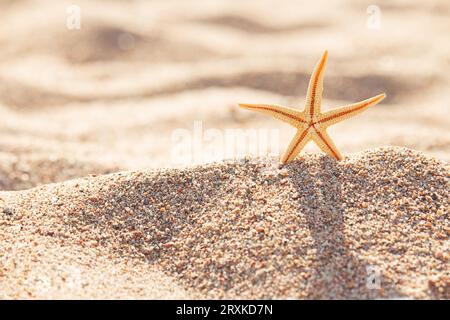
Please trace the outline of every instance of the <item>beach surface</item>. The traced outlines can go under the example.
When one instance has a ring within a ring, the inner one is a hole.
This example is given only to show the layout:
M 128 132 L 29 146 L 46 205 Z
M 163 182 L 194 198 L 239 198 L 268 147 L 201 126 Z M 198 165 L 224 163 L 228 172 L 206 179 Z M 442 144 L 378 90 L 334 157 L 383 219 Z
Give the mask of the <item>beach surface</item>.
M 450 100 L 450 44 L 448 40 L 450 8 L 448 1 L 379 1 L 375 7 L 371 1 L 346 2 L 342 1 L 253 0 L 237 2 L 221 0 L 80 1 L 43 0 L 17 0 L 0 2 L 0 290 L 1 299 L 104 298 L 262 298 L 266 299 L 331 298 L 450 298 L 449 278 L 450 226 L 449 220 Z M 388 98 L 358 116 L 329 128 L 329 134 L 346 158 L 339 163 L 321 153 L 315 145 L 309 143 L 296 161 L 280 167 L 279 159 L 296 130 L 276 119 L 238 108 L 238 103 L 272 103 L 302 108 L 312 68 L 326 48 L 329 54 L 324 81 L 323 110 L 353 103 L 385 92 Z M 66 23 L 79 8 L 81 15 L 79 29 Z M 243 143 L 243 150 L 236 150 L 237 139 Z
M 25 191 L 0 193 L 1 257 L 0 272 L 1 298 L 45 298 L 62 297 L 85 298 L 193 298 L 297 299 L 301 298 L 338 299 L 391 298 L 450 298 L 448 271 L 450 226 L 448 218 L 449 168 L 445 163 L 408 149 L 384 148 L 360 153 L 339 162 L 326 156 L 308 155 L 285 166 L 280 166 L 276 159 L 246 159 L 189 168 L 146 171 L 130 171 L 73 180 L 63 183 L 46 185 Z

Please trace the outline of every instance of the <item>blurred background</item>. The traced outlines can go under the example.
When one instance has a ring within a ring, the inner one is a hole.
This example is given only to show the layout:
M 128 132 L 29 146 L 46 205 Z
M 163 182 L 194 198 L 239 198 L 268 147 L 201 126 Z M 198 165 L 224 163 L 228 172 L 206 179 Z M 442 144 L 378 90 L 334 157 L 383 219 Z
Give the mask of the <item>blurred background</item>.
M 330 52 L 325 74 L 323 109 L 359 101 L 383 92 L 387 93 L 387 99 L 356 118 L 330 128 L 330 133 L 339 149 L 346 154 L 386 145 L 398 145 L 416 149 L 443 160 L 450 160 L 450 90 L 450 1 L 342 1 L 256 0 L 236 1 L 214 0 L 143 0 L 139 1 L 109 0 L 64 1 L 60 0 L 0 0 L 0 189 L 15 190 L 76 177 L 122 170 L 178 166 L 173 154 L 174 144 L 185 144 L 188 151 L 192 149 L 196 121 L 206 130 L 213 129 L 219 134 L 227 129 L 273 129 L 282 153 L 296 130 L 283 123 L 259 114 L 237 109 L 238 102 L 284 104 L 303 108 L 309 75 L 325 48 Z M 193 134 L 186 140 L 174 141 L 174 132 L 181 129 L 185 135 Z M 206 138 L 205 146 L 223 141 Z M 319 151 L 314 145 L 308 145 L 306 151 Z M 187 159 L 186 164 L 195 164 L 195 159 Z

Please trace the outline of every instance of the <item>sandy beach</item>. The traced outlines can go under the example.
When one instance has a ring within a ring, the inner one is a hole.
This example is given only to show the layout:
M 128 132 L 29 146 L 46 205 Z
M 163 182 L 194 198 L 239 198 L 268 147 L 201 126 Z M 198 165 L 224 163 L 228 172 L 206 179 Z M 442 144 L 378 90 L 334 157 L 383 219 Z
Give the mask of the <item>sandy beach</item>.
M 379 1 L 375 6 L 369 1 L 243 1 L 76 1 L 46 1 L 17 0 L 0 2 L 0 236 L 0 299 L 353 299 L 393 298 L 450 299 L 450 222 L 449 218 L 450 102 L 450 44 L 448 40 L 450 6 L 447 1 Z M 323 109 L 345 105 L 385 92 L 388 98 L 356 117 L 329 128 L 329 134 L 346 159 L 338 162 L 323 153 L 313 144 L 308 144 L 297 160 L 283 166 L 278 161 L 296 130 L 270 117 L 237 108 L 239 103 L 271 103 L 303 108 L 311 71 L 325 49 L 330 53 L 325 71 Z M 245 150 L 238 153 L 226 134 L 239 136 Z M 80 26 L 70 24 L 79 9 Z M 376 274 L 375 287 L 367 281 Z
M 448 298 L 448 232 L 448 165 L 408 149 L 385 148 L 361 153 L 338 163 L 326 156 L 307 156 L 280 169 L 276 159 L 243 160 L 238 162 L 225 162 L 181 170 L 130 171 L 51 184 L 25 191 L 0 193 L 2 208 L 1 220 L 2 230 L 2 298 L 42 298 L 65 297 L 84 298 L 115 297 L 128 298 L 184 298 L 189 297 L 267 299 L 318 298 L 322 299 L 349 298 Z M 381 288 L 374 290 L 367 286 L 367 270 L 370 266 L 382 269 Z

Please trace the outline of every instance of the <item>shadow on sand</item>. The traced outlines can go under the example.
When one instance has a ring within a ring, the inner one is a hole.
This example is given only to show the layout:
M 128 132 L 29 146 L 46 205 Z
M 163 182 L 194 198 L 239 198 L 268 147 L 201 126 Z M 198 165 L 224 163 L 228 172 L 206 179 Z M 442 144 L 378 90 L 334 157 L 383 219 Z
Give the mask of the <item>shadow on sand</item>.
M 307 286 L 308 290 L 307 297 L 313 299 L 353 299 L 376 298 L 401 297 L 401 293 L 397 292 L 395 285 L 391 280 L 381 275 L 371 286 L 370 281 L 375 278 L 370 276 L 375 272 L 370 263 L 358 258 L 358 252 L 349 248 L 347 241 L 352 235 L 351 226 L 346 224 L 346 209 L 341 187 L 346 178 L 345 173 L 339 163 L 328 157 L 322 157 L 317 164 L 319 173 L 314 175 L 309 171 L 311 167 L 306 165 L 302 160 L 287 165 L 292 181 L 300 197 L 298 210 L 300 214 L 304 216 L 314 242 L 314 248 L 316 252 L 316 257 Z M 380 283 L 380 289 L 376 289 L 376 283 Z

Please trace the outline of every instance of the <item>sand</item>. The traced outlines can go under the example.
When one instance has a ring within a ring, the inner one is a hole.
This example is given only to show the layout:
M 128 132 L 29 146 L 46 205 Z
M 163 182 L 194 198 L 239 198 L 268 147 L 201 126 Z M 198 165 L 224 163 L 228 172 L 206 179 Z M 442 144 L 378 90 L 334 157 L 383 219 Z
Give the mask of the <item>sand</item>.
M 0 190 L 22 190 L 31 188 L 40 185 L 54 182 L 58 182 L 67 180 L 82 176 L 111 173 L 119 170 L 118 167 L 107 165 L 101 165 L 90 163 L 85 163 L 65 157 L 58 158 L 53 156 L 48 157 L 36 155 L 29 155 L 9 153 L 0 153 Z
M 369 1 L 353 3 L 318 0 L 313 3 L 289 0 L 274 3 L 269 0 L 253 0 L 237 3 L 223 0 L 189 2 L 184 0 L 126 1 L 76 1 L 82 11 L 81 30 L 66 29 L 66 9 L 73 1 L 50 0 L 36 1 L 17 0 L 2 3 L 2 23 L 0 27 L 0 151 L 21 155 L 39 154 L 44 157 L 67 158 L 81 163 L 110 164 L 125 169 L 177 167 L 171 155 L 172 135 L 177 127 L 192 130 L 194 121 L 202 121 L 205 129 L 267 128 L 279 130 L 279 153 L 283 152 L 294 131 L 288 125 L 267 117 L 238 109 L 238 102 L 284 104 L 303 107 L 309 76 L 325 48 L 330 52 L 325 73 L 323 109 L 360 101 L 383 92 L 388 95 L 385 101 L 356 118 L 330 128 L 330 134 L 342 153 L 354 153 L 369 148 L 393 145 L 409 147 L 448 161 L 450 157 L 450 121 L 448 116 L 450 75 L 448 35 L 449 1 L 389 1 L 377 3 L 382 12 L 380 30 L 367 28 Z M 132 48 L 121 46 L 120 38 L 132 36 L 135 41 Z M 306 150 L 317 152 L 315 145 L 308 145 Z
M 122 172 L 43 186 L 25 191 L 0 193 L 2 208 L 0 224 L 2 229 L 0 288 L 1 298 L 51 298 L 55 297 L 112 298 L 168 298 L 172 297 L 293 299 L 300 298 L 334 299 L 339 298 L 450 298 L 449 275 L 449 168 L 447 164 L 408 149 L 384 148 L 359 153 L 338 163 L 327 156 L 309 155 L 281 168 L 275 159 L 244 159 L 185 169 Z M 381 276 L 379 289 L 367 288 L 368 268 L 379 268 Z M 165 275 L 162 281 L 157 272 Z
M 448 162 L 450 158 L 450 46 L 448 40 L 449 1 L 377 1 L 381 14 L 379 30 L 368 27 L 370 1 L 317 0 L 313 3 L 294 0 L 203 1 L 165 0 L 104 1 L 76 0 L 82 12 L 80 30 L 66 29 L 67 9 L 74 1 L 48 0 L 1 1 L 0 55 L 0 298 L 378 298 L 382 297 L 449 298 L 449 272 Z M 310 71 L 326 48 L 329 52 L 324 84 L 323 111 L 386 92 L 386 100 L 357 117 L 330 128 L 329 133 L 346 159 L 338 164 L 321 153 L 313 144 L 307 146 L 298 161 L 280 169 L 277 160 L 294 134 L 293 127 L 259 114 L 239 110 L 238 103 L 272 103 L 303 107 Z M 203 151 L 215 147 L 223 151 L 221 140 L 208 140 L 206 133 L 245 129 L 275 132 L 274 148 L 249 148 L 260 143 L 247 137 L 246 162 L 242 154 L 198 158 L 191 147 L 185 157 L 174 156 L 174 133 L 181 129 L 193 139 L 198 123 Z M 374 268 L 381 272 L 381 289 L 367 289 L 367 276 Z

